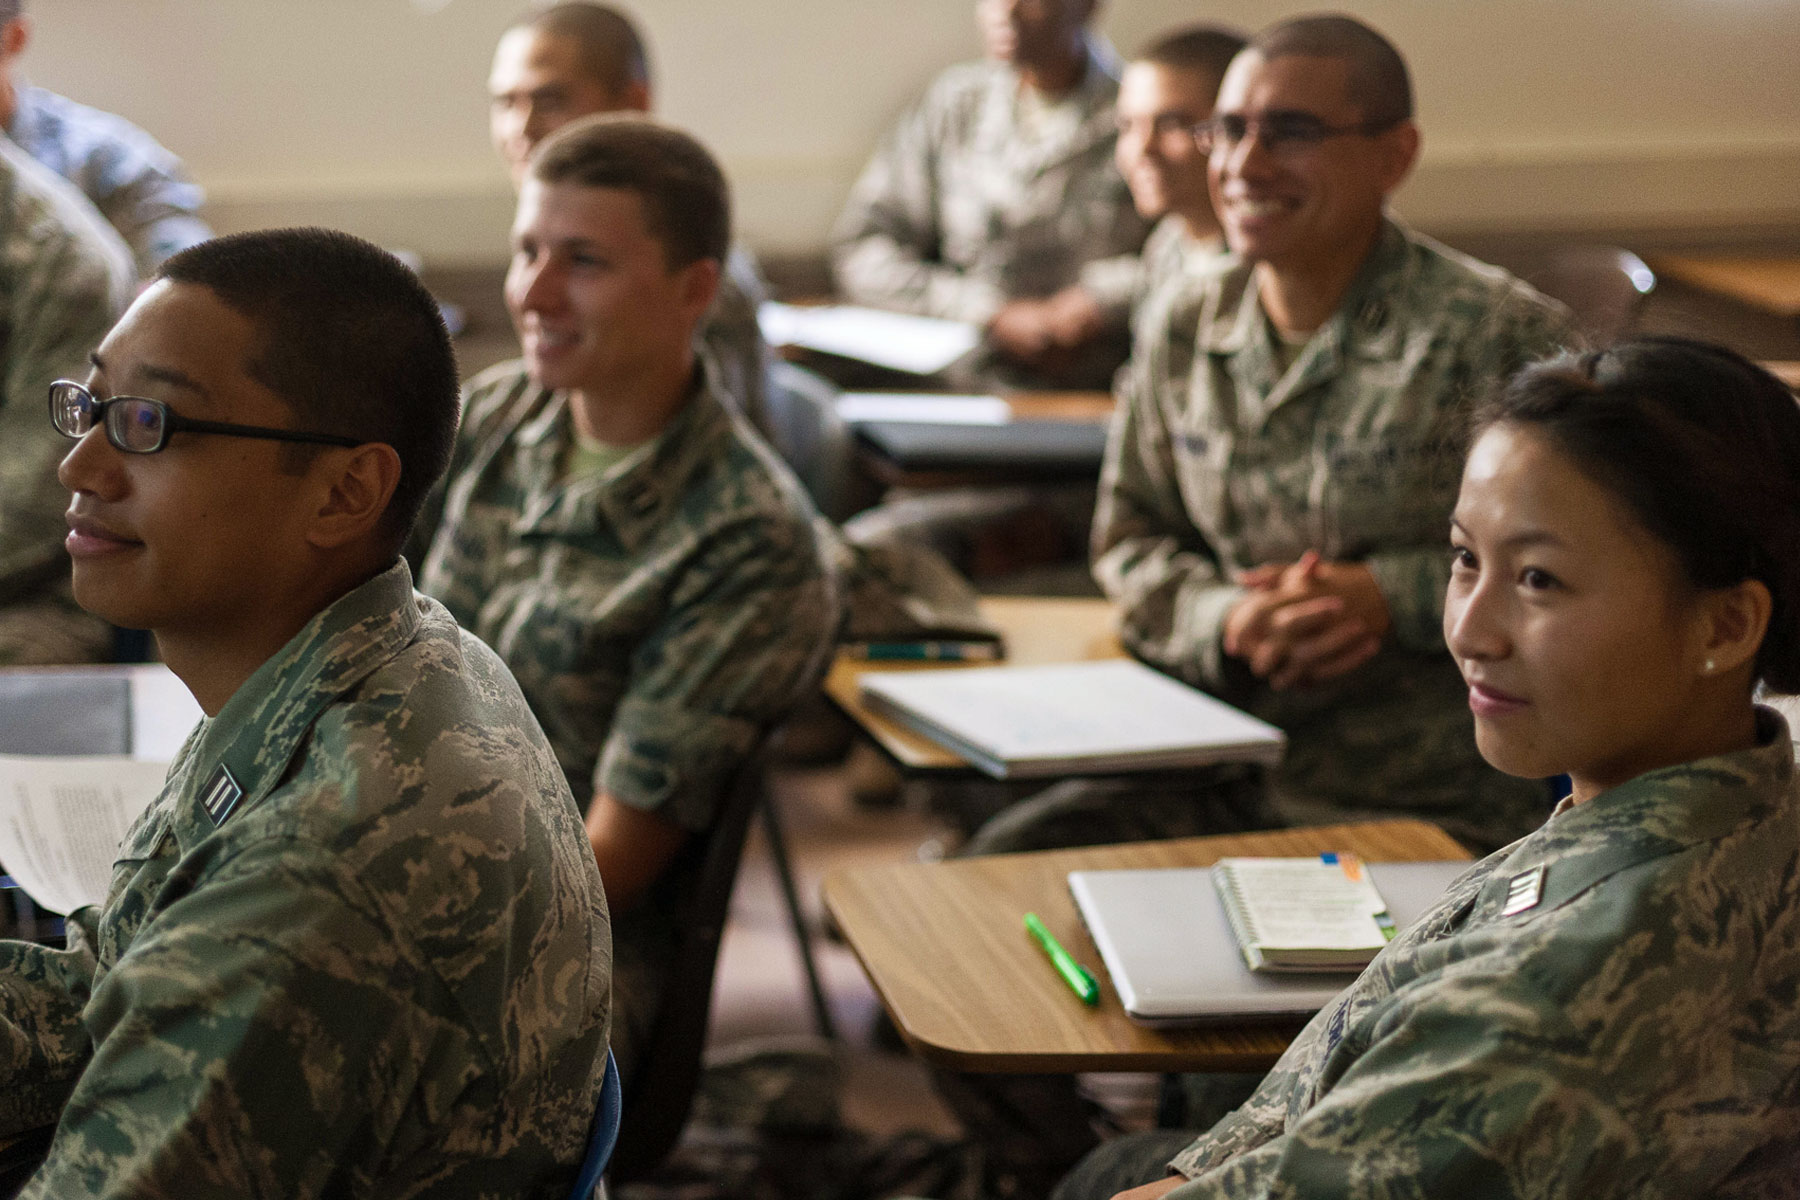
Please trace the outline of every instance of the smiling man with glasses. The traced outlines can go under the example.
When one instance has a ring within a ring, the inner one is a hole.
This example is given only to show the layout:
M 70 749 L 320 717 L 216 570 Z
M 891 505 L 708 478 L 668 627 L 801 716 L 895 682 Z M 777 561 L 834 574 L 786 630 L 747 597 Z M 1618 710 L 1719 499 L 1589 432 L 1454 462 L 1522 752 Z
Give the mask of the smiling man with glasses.
M 1459 676 L 1438 634 L 1448 563 L 1439 546 L 1455 493 L 1460 415 L 1468 401 L 1572 336 L 1567 313 L 1514 278 L 1410 232 L 1386 215 L 1386 201 L 1411 170 L 1420 146 L 1406 64 L 1383 36 L 1347 16 L 1311 16 L 1286 21 L 1258 34 L 1227 68 L 1211 119 L 1195 125 L 1197 145 L 1207 150 L 1210 193 L 1236 264 L 1167 293 L 1143 315 L 1106 461 L 1093 539 L 1097 579 L 1124 608 L 1127 644 L 1146 660 L 1284 727 L 1290 750 L 1271 780 L 1272 819 L 1293 823 L 1378 814 L 1426 816 L 1483 850 L 1511 841 L 1542 819 L 1541 789 L 1492 771 L 1476 753 Z
M 145 628 L 206 713 L 120 850 L 105 904 L 70 914 L 67 950 L 0 940 L 0 1138 L 52 1125 L 46 1157 L 21 1197 L 566 1196 L 585 1149 L 606 1054 L 610 1012 L 610 932 L 601 882 L 562 770 L 507 667 L 436 602 L 417 595 L 399 549 L 450 456 L 460 411 L 454 356 L 434 302 L 410 270 L 377 247 L 329 230 L 280 230 L 220 238 L 175 255 L 94 352 L 86 381 L 50 385 L 49 423 L 71 441 L 61 465 L 76 599 L 120 627 Z

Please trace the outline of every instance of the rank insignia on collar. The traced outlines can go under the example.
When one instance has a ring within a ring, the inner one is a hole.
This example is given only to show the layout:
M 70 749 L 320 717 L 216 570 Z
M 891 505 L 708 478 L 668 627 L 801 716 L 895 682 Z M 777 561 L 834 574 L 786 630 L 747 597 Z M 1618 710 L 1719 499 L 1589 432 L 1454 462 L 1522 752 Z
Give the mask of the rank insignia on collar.
M 221 826 L 232 813 L 244 794 L 243 789 L 224 763 L 220 763 L 208 779 L 200 794 L 200 800 L 203 808 L 216 827 Z
M 1500 913 L 1504 918 L 1534 908 L 1541 900 L 1546 869 L 1540 866 L 1515 876 L 1508 882 L 1506 898 Z

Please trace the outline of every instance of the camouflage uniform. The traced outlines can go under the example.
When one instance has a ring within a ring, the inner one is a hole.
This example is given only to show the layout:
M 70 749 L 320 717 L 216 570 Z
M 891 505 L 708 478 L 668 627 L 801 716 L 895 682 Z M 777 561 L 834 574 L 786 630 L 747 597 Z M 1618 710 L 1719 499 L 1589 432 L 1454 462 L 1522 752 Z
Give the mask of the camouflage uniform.
M 1476 865 L 1418 923 L 1402 932 L 1355 984 L 1307 1025 L 1252 1098 L 1167 1164 L 1193 1181 L 1169 1194 L 1175 1200 L 1227 1197 L 1768 1197 L 1793 1195 L 1800 1172 L 1800 809 L 1788 730 L 1775 712 L 1761 710 L 1758 748 L 1645 774 L 1578 806 L 1565 805 L 1538 831 Z M 1515 883 L 1541 869 L 1541 899 L 1511 916 L 1504 913 Z M 1161 1176 L 1155 1171 L 1104 1182 L 1115 1189 Z
M 0 1135 L 61 1118 L 48 1158 L 23 1197 L 563 1197 L 583 1156 L 605 1058 L 609 1002 L 608 920 L 601 885 L 574 805 L 553 756 L 503 665 L 435 603 L 412 593 L 409 571 L 398 563 L 323 610 L 188 738 L 160 795 L 126 835 L 105 906 L 75 914 L 69 950 L 0 942 Z
M 769 297 L 754 257 L 742 245 L 733 245 L 723 266 L 718 294 L 696 334 L 696 348 L 708 355 L 713 374 L 723 392 L 759 431 L 767 431 L 769 421 L 768 400 L 770 357 L 758 323 L 758 307 Z
M 1573 335 L 1567 311 L 1506 274 L 1388 224 L 1340 308 L 1283 373 L 1249 264 L 1235 264 L 1160 296 L 1143 318 L 1137 353 L 1128 367 L 1103 469 L 1092 541 L 1096 579 L 1123 608 L 1123 637 L 1137 656 L 1286 730 L 1289 753 L 1271 781 L 1274 810 L 1287 823 L 1315 823 L 1354 814 L 1423 816 L 1483 850 L 1511 841 L 1544 819 L 1544 789 L 1491 770 L 1476 752 L 1463 682 L 1443 643 L 1440 618 L 1448 574 L 1447 525 L 1459 484 L 1465 406 L 1520 365 L 1568 343 Z M 1347 677 L 1277 693 L 1222 651 L 1222 625 L 1245 591 L 1230 581 L 1234 572 L 1265 563 L 1293 562 L 1310 548 L 1329 560 L 1361 561 L 1375 574 L 1394 622 L 1378 656 Z
M 1119 256 L 1134 257 L 1147 232 L 1113 163 L 1118 63 L 1105 45 L 1090 37 L 1086 72 L 1073 94 L 1032 111 L 1039 101 L 1008 65 L 988 61 L 958 65 L 944 72 L 892 132 L 859 177 L 833 233 L 833 264 L 840 290 L 857 303 L 986 325 L 1008 300 L 1050 296 Z
M 114 114 L 88 107 L 41 88 L 20 84 L 16 89 L 17 107 L 5 133 L 35 159 L 78 186 L 130 245 L 140 277 L 149 278 L 166 258 L 213 235 L 198 215 L 205 194 L 189 177 L 182 162 L 144 130 Z
M 0 137 L 0 315 L 0 352 L 4 361 L 4 384 L 0 391 L 0 665 L 100 661 L 110 652 L 110 628 L 75 605 L 70 590 L 70 564 L 62 543 L 68 531 L 63 515 L 70 497 L 54 476 L 57 466 L 72 445 L 50 426 L 47 386 L 58 377 L 86 377 L 87 359 L 129 300 L 132 277 L 127 248 L 74 188 Z
M 566 395 L 533 387 L 521 363 L 497 365 L 472 382 L 443 512 L 421 575 L 421 589 L 442 599 L 463 626 L 489 642 L 509 665 L 545 731 L 580 805 L 599 791 L 697 834 L 711 827 L 731 773 L 753 749 L 761 731 L 819 679 L 839 621 L 838 591 L 810 504 L 786 469 L 710 387 L 703 385 L 659 437 L 601 475 L 563 479 L 561 466 L 573 436 Z M 691 875 L 667 873 L 615 923 L 617 1012 L 612 1046 L 627 1076 L 646 1032 Z
M 1135 329 L 1137 313 L 1144 312 L 1150 299 L 1192 274 L 1222 267 L 1229 256 L 1219 238 L 1202 241 L 1192 238 L 1181 218 L 1173 214 L 1163 217 L 1150 232 L 1138 256 L 1092 264 L 1084 274 L 1084 285 L 1091 291 L 1110 320 L 1130 321 Z

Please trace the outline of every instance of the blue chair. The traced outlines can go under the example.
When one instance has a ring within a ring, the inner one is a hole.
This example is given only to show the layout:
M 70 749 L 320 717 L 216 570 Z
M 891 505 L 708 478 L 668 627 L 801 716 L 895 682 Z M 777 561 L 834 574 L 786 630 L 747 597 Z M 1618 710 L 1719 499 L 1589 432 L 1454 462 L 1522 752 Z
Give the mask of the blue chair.
M 570 1200 L 593 1200 L 600 1195 L 600 1184 L 617 1142 L 622 1114 L 622 1091 L 620 1079 L 610 1048 L 607 1053 L 603 1082 L 587 1150 L 581 1169 L 570 1195 Z

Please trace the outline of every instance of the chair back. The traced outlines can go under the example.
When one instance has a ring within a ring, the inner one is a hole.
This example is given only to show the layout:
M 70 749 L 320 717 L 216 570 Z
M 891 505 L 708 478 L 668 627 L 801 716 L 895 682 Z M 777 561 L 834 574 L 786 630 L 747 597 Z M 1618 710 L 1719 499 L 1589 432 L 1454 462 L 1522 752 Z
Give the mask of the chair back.
M 595 1200 L 600 1194 L 600 1185 L 618 1139 L 622 1113 L 622 1090 L 615 1060 L 609 1048 L 606 1058 L 602 1086 L 585 1157 L 575 1184 L 570 1193 L 570 1200 Z
M 718 822 L 693 851 L 701 856 L 696 885 L 677 923 L 679 937 L 646 1042 L 636 1059 L 640 1065 L 625 1084 L 623 1122 L 609 1176 L 616 1184 L 642 1176 L 659 1165 L 671 1150 L 687 1120 L 700 1074 L 717 955 L 749 823 L 763 796 L 765 761 L 760 744 L 734 774 Z
M 841 521 L 859 508 L 853 464 L 853 438 L 835 406 L 840 389 L 818 375 L 792 363 L 777 359 L 770 365 L 766 401 L 766 433 L 771 444 L 794 471 L 821 513 L 832 521 Z
M 1646 297 L 1655 286 L 1656 276 L 1637 254 L 1615 246 L 1584 243 L 1550 245 L 1515 266 L 1517 273 L 1535 288 L 1570 307 L 1584 340 L 1596 348 L 1608 346 L 1630 331 Z

